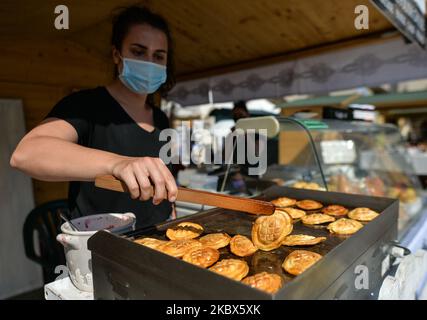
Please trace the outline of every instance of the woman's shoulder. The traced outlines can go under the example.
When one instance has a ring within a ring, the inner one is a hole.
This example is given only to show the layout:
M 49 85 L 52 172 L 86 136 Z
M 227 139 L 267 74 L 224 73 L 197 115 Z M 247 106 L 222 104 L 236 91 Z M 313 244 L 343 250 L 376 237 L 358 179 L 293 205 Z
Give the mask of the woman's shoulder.
M 57 102 L 45 118 L 54 117 L 63 119 L 68 118 L 90 118 L 95 111 L 94 108 L 99 104 L 99 100 L 103 93 L 102 90 L 103 87 L 98 87 L 96 88 L 86 89 L 75 91 L 67 95 Z
M 75 101 L 79 101 L 77 100 L 83 101 L 95 99 L 99 99 L 99 97 L 105 95 L 105 87 L 99 87 L 101 86 L 94 88 L 89 88 L 77 90 L 73 90 L 70 94 L 66 95 L 62 100 L 63 101 L 70 101 L 68 102 Z

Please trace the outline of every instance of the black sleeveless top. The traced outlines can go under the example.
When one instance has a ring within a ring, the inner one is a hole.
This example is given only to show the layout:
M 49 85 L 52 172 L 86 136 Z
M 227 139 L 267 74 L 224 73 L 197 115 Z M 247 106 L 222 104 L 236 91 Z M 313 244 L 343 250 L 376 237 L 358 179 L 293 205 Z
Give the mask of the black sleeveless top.
M 153 108 L 153 119 L 155 130 L 151 132 L 145 130 L 138 125 L 109 93 L 105 87 L 98 87 L 94 89 L 83 90 L 69 95 L 56 104 L 46 117 L 53 117 L 65 120 L 73 126 L 78 134 L 78 144 L 87 147 L 111 152 L 125 156 L 142 157 L 146 156 L 158 158 L 160 149 L 165 142 L 159 141 L 159 134 L 161 130 L 169 127 L 169 122 L 165 114 L 159 108 Z M 116 213 L 133 212 L 137 218 L 136 228 L 148 226 L 167 220 L 171 213 L 171 205 L 167 200 L 158 205 L 153 205 L 151 200 L 145 201 L 133 200 L 128 194 L 97 188 L 93 182 L 82 182 L 72 181 L 69 187 L 69 205 L 72 218 L 101 213 Z

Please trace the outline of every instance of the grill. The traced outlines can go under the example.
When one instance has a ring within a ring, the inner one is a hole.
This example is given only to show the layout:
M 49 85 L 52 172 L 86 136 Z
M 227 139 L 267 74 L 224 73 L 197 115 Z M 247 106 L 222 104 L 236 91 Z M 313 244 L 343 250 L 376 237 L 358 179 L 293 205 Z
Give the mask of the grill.
M 282 276 L 284 281 L 282 288 L 273 295 L 268 294 L 238 282 L 135 243 L 131 240 L 147 236 L 165 239 L 165 230 L 183 221 L 190 221 L 202 224 L 206 233 L 225 232 L 231 236 L 239 234 L 251 237 L 252 222 L 258 217 L 240 212 L 221 209 L 213 209 L 172 221 L 165 222 L 152 227 L 138 230 L 122 235 L 115 235 L 101 230 L 89 239 L 88 246 L 92 253 L 93 282 L 95 299 L 274 299 L 370 299 L 377 294 L 385 272 L 390 249 L 397 235 L 398 201 L 392 199 L 290 188 L 274 186 L 264 191 L 260 199 L 269 200 L 282 196 L 298 199 L 310 199 L 320 201 L 325 205 L 332 204 L 341 204 L 350 209 L 357 207 L 368 207 L 380 213 L 378 217 L 364 226 L 361 230 L 350 236 L 331 235 L 324 226 L 305 226 L 300 221 L 294 224 L 293 234 L 299 233 L 327 237 L 326 241 L 316 245 L 302 248 L 321 254 L 323 258 L 302 274 L 296 277 L 285 272 L 281 265 L 287 255 L 298 247 L 282 247 L 270 252 L 258 251 L 251 256 L 244 258 L 250 267 L 249 275 L 263 271 L 276 273 Z M 220 249 L 220 259 L 235 257 L 227 247 Z

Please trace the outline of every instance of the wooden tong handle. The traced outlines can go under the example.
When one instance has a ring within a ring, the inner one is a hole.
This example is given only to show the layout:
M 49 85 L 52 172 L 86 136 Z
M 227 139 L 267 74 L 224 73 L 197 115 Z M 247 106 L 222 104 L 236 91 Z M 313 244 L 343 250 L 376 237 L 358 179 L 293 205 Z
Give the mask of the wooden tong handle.
M 268 215 L 274 213 L 275 207 L 272 203 L 259 200 L 232 196 L 185 188 L 179 187 L 178 190 L 177 200 L 180 201 L 201 204 L 207 205 L 256 214 Z M 106 189 L 121 192 L 129 192 L 126 184 L 113 176 L 109 175 L 95 177 L 95 186 Z

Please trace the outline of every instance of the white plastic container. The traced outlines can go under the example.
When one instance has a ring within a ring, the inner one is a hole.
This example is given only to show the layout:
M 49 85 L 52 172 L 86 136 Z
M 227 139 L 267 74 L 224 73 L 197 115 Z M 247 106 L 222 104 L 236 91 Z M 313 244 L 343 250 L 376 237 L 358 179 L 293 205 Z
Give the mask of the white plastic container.
M 108 213 L 81 217 L 70 221 L 80 230 L 75 232 L 68 222 L 61 225 L 61 229 L 62 233 L 57 236 L 57 240 L 64 246 L 66 259 L 70 278 L 74 285 L 80 290 L 88 292 L 93 292 L 91 257 L 91 253 L 87 247 L 87 240 L 99 230 L 107 230 L 114 233 L 120 233 L 130 231 L 135 229 L 136 217 L 133 213 L 126 213 L 122 214 L 114 213 Z

